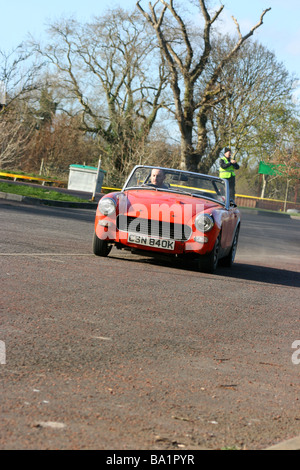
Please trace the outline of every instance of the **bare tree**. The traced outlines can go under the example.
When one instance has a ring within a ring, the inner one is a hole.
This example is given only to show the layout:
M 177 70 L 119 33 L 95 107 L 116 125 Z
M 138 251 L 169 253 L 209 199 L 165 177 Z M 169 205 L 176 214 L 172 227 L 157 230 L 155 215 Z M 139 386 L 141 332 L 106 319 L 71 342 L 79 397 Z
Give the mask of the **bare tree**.
M 18 166 L 22 157 L 25 152 L 34 129 L 33 123 L 26 120 L 26 116 L 28 108 L 28 101 L 32 93 L 40 88 L 39 75 L 42 65 L 34 62 L 32 56 L 29 52 L 24 52 L 22 44 L 14 50 L 8 53 L 0 50 L 0 72 L 1 94 L 1 101 L 2 107 L 0 119 L 0 167 Z
M 32 171 L 37 172 L 42 168 L 43 174 L 48 176 L 53 175 L 57 176 L 61 178 L 67 175 L 69 171 L 69 165 L 74 164 L 80 164 L 93 165 L 99 156 L 98 150 L 92 137 L 84 135 L 84 133 L 78 129 L 78 118 L 70 117 L 65 114 L 53 115 L 51 121 L 45 122 L 39 128 L 35 128 L 22 159 L 22 168 L 26 171 Z
M 212 50 L 212 42 L 211 29 L 223 10 L 223 5 L 213 14 L 209 13 L 206 0 L 198 0 L 198 5 L 204 22 L 204 26 L 201 32 L 202 46 L 200 56 L 197 52 L 199 44 L 192 41 L 196 34 L 184 21 L 182 15 L 178 13 L 173 0 L 159 0 L 154 3 L 149 3 L 149 14 L 141 6 L 141 0 L 138 0 L 137 6 L 156 33 L 159 44 L 169 68 L 171 77 L 170 82 L 173 94 L 175 107 L 175 116 L 178 124 L 181 137 L 181 166 L 190 170 L 197 171 L 205 155 L 208 143 L 207 130 L 208 117 L 210 110 L 226 97 L 222 84 L 218 81 L 225 65 L 232 59 L 243 44 L 254 32 L 258 28 L 262 25 L 264 16 L 270 8 L 263 11 L 257 24 L 246 34 L 242 35 L 237 20 L 233 18 L 237 29 L 238 37 L 232 48 L 216 63 L 207 80 L 201 96 L 196 97 L 196 83 L 208 67 Z M 196 135 L 196 143 L 193 137 L 194 131 Z M 171 22 L 174 28 L 169 27 Z
M 16 167 L 20 167 L 21 160 L 25 153 L 34 130 L 34 126 L 24 126 L 24 122 L 20 118 L 19 110 L 11 107 L 3 113 L 0 118 L 0 168 L 2 169 Z
M 224 98 L 211 108 L 208 114 L 207 131 L 208 146 L 205 159 L 202 165 L 207 172 L 215 161 L 224 144 L 234 148 L 234 155 L 239 153 L 245 165 L 249 164 L 253 165 L 267 156 L 262 154 L 272 153 L 272 143 L 276 137 L 279 125 L 285 125 L 289 114 L 292 110 L 292 95 L 294 79 L 287 71 L 283 64 L 277 62 L 274 54 L 262 45 L 256 42 L 248 41 L 237 52 L 235 58 L 227 62 L 223 68 L 218 81 L 224 88 Z M 234 40 L 228 37 L 221 36 L 213 40 L 213 49 L 210 66 L 211 70 L 225 53 L 232 48 Z M 206 84 L 205 77 L 200 83 L 199 92 L 200 97 Z
M 289 191 L 293 187 L 296 191 L 300 178 L 300 154 L 299 150 L 300 142 L 300 128 L 299 119 L 292 116 L 285 120 L 285 124 L 277 135 L 277 140 L 274 146 L 274 150 L 267 163 L 271 165 L 274 175 L 264 180 L 268 183 L 269 191 L 272 191 L 272 186 L 269 184 L 276 179 L 285 183 L 284 193 L 276 195 L 284 198 L 284 210 L 286 210 Z
M 31 52 L 24 51 L 23 43 L 11 52 L 7 52 L 0 50 L 0 79 L 1 85 L 4 89 L 5 99 L 6 110 L 16 101 L 22 99 L 27 100 L 30 93 L 40 88 L 41 84 L 39 80 L 40 75 L 39 73 L 43 66 L 43 63 L 36 63 L 33 59 Z
M 97 136 L 101 152 L 114 161 L 115 168 L 122 172 L 126 171 L 128 161 L 132 161 L 133 156 L 142 151 L 143 145 L 147 139 L 154 123 L 158 112 L 163 106 L 163 92 L 167 84 L 167 77 L 163 59 L 160 54 L 154 53 L 155 45 L 149 38 L 149 34 L 140 20 L 138 12 L 129 14 L 119 8 L 108 13 L 102 18 L 95 18 L 93 22 L 83 25 L 73 20 L 65 21 L 50 26 L 51 41 L 45 48 L 35 43 L 33 49 L 57 69 L 55 80 L 59 85 L 60 101 L 63 111 L 74 115 L 75 111 L 80 117 L 82 130 Z M 147 69 L 151 69 L 151 75 Z

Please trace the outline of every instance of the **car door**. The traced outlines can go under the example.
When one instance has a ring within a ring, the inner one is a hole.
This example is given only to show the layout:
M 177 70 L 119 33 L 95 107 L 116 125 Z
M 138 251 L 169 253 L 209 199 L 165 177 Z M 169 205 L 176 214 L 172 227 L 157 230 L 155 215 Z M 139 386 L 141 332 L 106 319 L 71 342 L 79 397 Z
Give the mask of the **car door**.
M 222 216 L 222 226 L 221 245 L 223 250 L 227 251 L 231 247 L 233 238 L 238 221 L 238 213 L 239 213 L 236 207 L 230 206 L 228 210 L 224 210 L 224 212 Z

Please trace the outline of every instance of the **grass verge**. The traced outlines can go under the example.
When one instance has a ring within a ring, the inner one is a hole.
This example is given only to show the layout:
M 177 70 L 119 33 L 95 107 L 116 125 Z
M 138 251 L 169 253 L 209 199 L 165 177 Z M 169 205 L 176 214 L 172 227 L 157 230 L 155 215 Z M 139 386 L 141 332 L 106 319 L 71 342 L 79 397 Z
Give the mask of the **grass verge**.
M 8 183 L 0 182 L 0 191 L 2 192 L 21 195 L 22 196 L 32 197 L 42 199 L 71 202 L 87 202 L 86 200 L 66 194 L 44 188 L 37 188 L 29 186 L 21 185 L 16 185 Z

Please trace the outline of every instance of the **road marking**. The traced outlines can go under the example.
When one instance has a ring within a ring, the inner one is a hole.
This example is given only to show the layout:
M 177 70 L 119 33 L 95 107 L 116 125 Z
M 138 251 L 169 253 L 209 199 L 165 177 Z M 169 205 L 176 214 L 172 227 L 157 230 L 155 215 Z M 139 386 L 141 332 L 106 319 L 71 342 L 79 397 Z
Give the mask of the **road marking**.
M 108 341 L 112 341 L 112 338 L 108 337 L 96 336 L 91 336 L 91 338 L 96 339 L 104 340 Z
M 35 424 L 35 427 L 49 428 L 56 429 L 62 429 L 66 427 L 67 426 L 63 423 L 59 422 L 46 421 L 48 422 L 39 422 Z
M 72 253 L 0 253 L 0 256 L 44 256 L 49 257 L 54 256 L 58 257 L 63 256 L 69 257 L 67 256 L 84 256 L 88 257 L 91 256 L 95 256 L 92 254 Z

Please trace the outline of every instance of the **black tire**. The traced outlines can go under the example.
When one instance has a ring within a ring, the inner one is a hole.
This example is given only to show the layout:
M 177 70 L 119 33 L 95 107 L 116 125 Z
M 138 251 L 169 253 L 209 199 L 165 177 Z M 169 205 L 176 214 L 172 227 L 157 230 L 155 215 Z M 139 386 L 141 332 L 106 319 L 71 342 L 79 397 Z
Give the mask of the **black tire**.
M 235 232 L 235 233 L 230 251 L 228 255 L 220 260 L 220 264 L 223 266 L 227 267 L 231 267 L 233 265 L 236 253 L 238 241 L 239 233 L 239 226 L 238 226 Z
M 200 271 L 208 273 L 214 273 L 217 267 L 219 259 L 220 247 L 220 235 L 219 235 L 211 252 L 201 257 L 198 262 L 199 268 Z
M 112 245 L 107 242 L 107 241 L 99 239 L 96 234 L 97 233 L 94 233 L 93 240 L 93 252 L 96 256 L 107 257 L 110 252 L 112 248 Z

